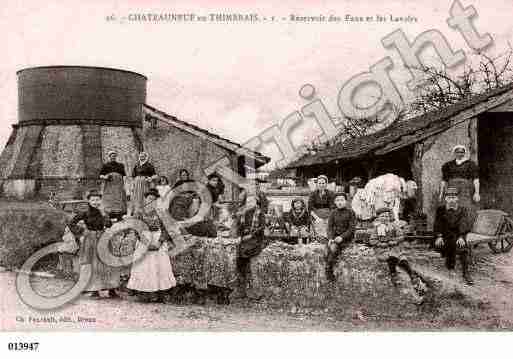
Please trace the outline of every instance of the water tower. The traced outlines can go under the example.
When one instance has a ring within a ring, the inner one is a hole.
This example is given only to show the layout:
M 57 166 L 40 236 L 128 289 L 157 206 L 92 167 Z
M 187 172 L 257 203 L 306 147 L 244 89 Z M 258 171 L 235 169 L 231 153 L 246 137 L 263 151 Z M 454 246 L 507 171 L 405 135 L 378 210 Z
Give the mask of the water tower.
M 107 68 L 72 66 L 50 66 L 23 69 L 17 72 L 18 80 L 18 123 L 14 125 L 9 139 L 0 157 L 0 172 L 1 196 L 27 198 L 35 196 L 46 198 L 54 194 L 60 199 L 82 198 L 85 191 L 92 188 L 99 188 L 100 184 L 98 177 L 101 166 L 109 150 L 118 150 L 118 160 L 124 163 L 128 174 L 135 163 L 138 151 L 142 148 L 142 106 L 146 99 L 146 77 L 134 72 Z

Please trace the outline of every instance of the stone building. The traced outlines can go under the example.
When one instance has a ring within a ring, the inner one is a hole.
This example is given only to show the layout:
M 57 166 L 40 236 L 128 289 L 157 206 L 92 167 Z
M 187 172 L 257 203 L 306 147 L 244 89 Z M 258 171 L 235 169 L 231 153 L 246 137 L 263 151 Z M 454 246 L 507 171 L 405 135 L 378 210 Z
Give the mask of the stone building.
M 419 206 L 428 216 L 428 222 L 432 224 L 435 211 L 438 204 L 438 192 L 441 179 L 441 165 L 452 158 L 451 149 L 458 144 L 464 145 L 469 149 L 471 159 L 478 163 L 480 170 L 481 194 L 481 207 L 501 209 L 513 215 L 513 84 L 478 95 L 438 111 L 425 114 L 412 119 L 394 123 L 387 128 L 369 135 L 351 139 L 312 155 L 306 155 L 288 166 L 303 182 L 308 178 L 324 173 L 341 185 L 356 176 L 368 179 L 387 173 L 393 173 L 408 179 L 414 179 L 419 186 Z
M 180 169 L 187 169 L 194 179 L 206 182 L 205 170 L 211 165 L 223 158 L 229 159 L 229 168 L 243 177 L 247 176 L 249 172 L 253 172 L 259 167 L 269 162 L 269 158 L 248 149 L 236 143 L 224 138 L 165 113 L 145 104 L 143 110 L 145 117 L 143 129 L 144 146 L 150 157 L 158 173 L 167 176 L 171 183 L 175 183 Z M 221 200 L 231 201 L 237 198 L 239 189 L 228 181 L 224 181 L 226 188 Z
M 146 77 L 137 73 L 116 69 L 76 66 L 49 66 L 18 70 L 18 120 L 0 156 L 0 196 L 13 197 L 20 199 L 35 197 L 46 198 L 55 196 L 59 199 L 81 199 L 86 191 L 93 188 L 100 188 L 99 171 L 110 150 L 115 150 L 119 153 L 118 160 L 124 164 L 127 174 L 131 172 L 139 152 L 143 149 L 150 153 L 159 173 L 171 175 L 179 168 L 187 168 L 199 179 L 203 164 L 228 156 L 233 169 L 244 175 L 244 163 L 253 163 L 257 167 L 268 162 L 268 158 L 146 105 Z M 229 187 L 227 199 L 231 199 L 235 192 Z

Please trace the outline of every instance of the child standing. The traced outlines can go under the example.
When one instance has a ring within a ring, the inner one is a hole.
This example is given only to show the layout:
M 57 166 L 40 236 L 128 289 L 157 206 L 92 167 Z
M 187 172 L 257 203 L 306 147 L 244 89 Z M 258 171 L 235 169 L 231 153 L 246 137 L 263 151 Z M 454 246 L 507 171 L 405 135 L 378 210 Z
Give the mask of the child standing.
M 135 217 L 140 219 L 146 223 L 149 230 L 142 233 L 143 237 L 138 242 L 134 255 L 139 256 L 142 251 L 146 251 L 138 261 L 133 264 L 127 286 L 130 289 L 139 292 L 140 296 L 147 300 L 154 301 L 164 301 L 164 293 L 171 288 L 176 286 L 176 282 L 168 253 L 168 247 L 167 236 L 165 236 L 163 225 L 156 211 L 155 206 L 157 200 L 160 196 L 156 189 L 150 189 L 145 194 L 145 205 L 142 209 Z

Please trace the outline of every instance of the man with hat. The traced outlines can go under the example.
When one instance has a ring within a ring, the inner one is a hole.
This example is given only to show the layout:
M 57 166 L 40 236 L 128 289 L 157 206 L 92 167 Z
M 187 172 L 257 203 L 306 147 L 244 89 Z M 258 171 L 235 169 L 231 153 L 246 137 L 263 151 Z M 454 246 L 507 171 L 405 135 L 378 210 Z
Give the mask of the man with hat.
M 470 231 L 471 219 L 467 209 L 459 204 L 459 190 L 455 187 L 449 187 L 445 192 L 445 204 L 437 209 L 435 217 L 434 227 L 434 231 L 437 235 L 435 245 L 446 259 L 446 265 L 449 270 L 454 270 L 457 254 L 460 258 L 463 272 L 463 277 L 468 285 L 473 285 L 473 281 L 469 271 L 470 249 L 465 239 L 466 234 Z

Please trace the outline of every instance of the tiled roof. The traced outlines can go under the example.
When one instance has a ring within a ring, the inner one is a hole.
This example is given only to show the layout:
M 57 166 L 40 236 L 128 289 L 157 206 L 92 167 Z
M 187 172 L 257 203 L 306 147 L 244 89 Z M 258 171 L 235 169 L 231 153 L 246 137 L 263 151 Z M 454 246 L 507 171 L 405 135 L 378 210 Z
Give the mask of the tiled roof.
M 289 178 L 294 178 L 296 177 L 291 174 L 292 169 L 286 168 L 279 168 L 271 171 L 267 177 L 268 180 L 274 179 Z
M 431 131 L 442 131 L 451 126 L 450 122 L 446 120 L 476 105 L 492 99 L 509 91 L 513 90 L 513 83 L 497 89 L 478 95 L 469 98 L 440 110 L 431 112 L 400 122 L 396 122 L 384 129 L 368 135 L 349 139 L 341 143 L 320 151 L 315 154 L 308 154 L 297 160 L 289 164 L 286 168 L 294 168 L 326 163 L 335 160 L 349 160 L 378 151 L 387 145 L 394 144 L 394 149 L 417 142 L 423 139 L 425 134 Z M 476 115 L 487 110 L 487 107 L 482 110 L 473 114 Z
M 144 103 L 143 107 L 151 113 L 148 114 L 154 113 L 160 115 L 169 125 L 180 125 L 180 127 L 187 129 L 194 133 L 200 133 L 206 136 L 209 140 L 226 149 L 244 156 L 254 159 L 256 163 L 256 168 L 270 162 L 270 158 L 260 153 L 247 148 L 228 139 L 222 137 L 209 131 L 197 126 L 179 119 Z

